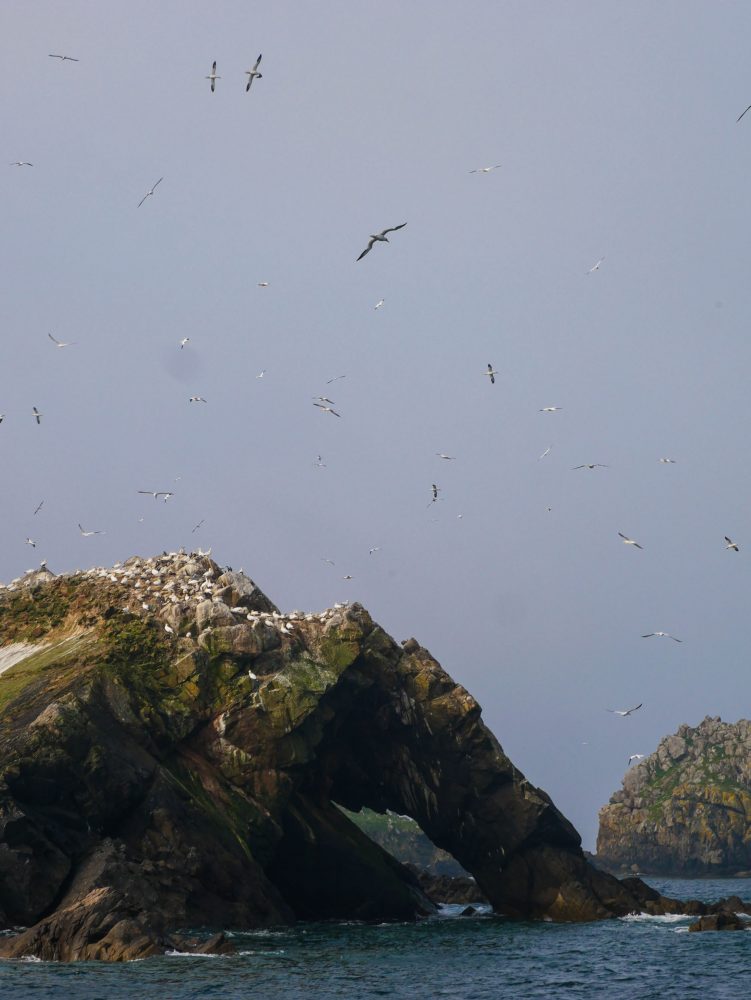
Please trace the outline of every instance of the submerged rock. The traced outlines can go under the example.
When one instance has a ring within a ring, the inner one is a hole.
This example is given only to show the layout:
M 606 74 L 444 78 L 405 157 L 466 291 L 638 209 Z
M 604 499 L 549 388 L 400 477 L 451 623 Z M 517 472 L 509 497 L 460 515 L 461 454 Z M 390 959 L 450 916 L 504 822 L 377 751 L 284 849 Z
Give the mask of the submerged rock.
M 312 614 L 282 614 L 246 576 L 222 570 L 207 554 L 179 552 L 47 580 L 14 583 L 0 593 L 0 652 L 13 646 L 13 662 L 0 675 L 0 915 L 5 928 L 26 924 L 28 931 L 0 940 L 0 956 L 124 960 L 181 948 L 175 929 L 188 926 L 255 928 L 310 918 L 413 919 L 435 909 L 416 876 L 363 833 L 337 806 L 412 816 L 434 845 L 450 853 L 471 873 L 482 896 L 509 917 L 588 920 L 627 913 L 642 906 L 640 890 L 588 865 L 577 833 L 544 793 L 527 782 L 483 723 L 479 705 L 416 641 L 401 649 L 357 603 Z
M 751 814 L 751 722 L 742 720 L 734 724 L 723 723 L 719 717 L 707 717 L 696 727 L 680 726 L 677 733 L 662 739 L 656 752 L 626 772 L 622 788 L 600 812 L 596 861 L 615 871 L 632 869 L 656 874 L 692 876 L 703 875 L 731 876 L 751 866 L 751 841 L 748 818 Z

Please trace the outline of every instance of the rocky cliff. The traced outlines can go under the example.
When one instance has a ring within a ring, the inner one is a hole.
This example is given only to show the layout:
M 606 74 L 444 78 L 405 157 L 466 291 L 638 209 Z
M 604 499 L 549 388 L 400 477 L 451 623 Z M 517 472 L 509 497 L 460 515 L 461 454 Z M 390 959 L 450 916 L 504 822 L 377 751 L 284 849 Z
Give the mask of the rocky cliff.
M 642 908 L 634 890 L 586 864 L 576 832 L 547 796 L 519 773 L 481 720 L 480 707 L 414 639 L 399 647 L 357 603 L 313 614 L 280 612 L 246 575 L 219 567 L 207 554 L 179 552 L 59 577 L 43 569 L 0 590 L 0 926 L 28 928 L 0 942 L 0 955 L 68 959 L 144 957 L 170 948 L 176 928 L 188 926 L 251 928 L 309 918 L 409 919 L 432 910 L 415 876 L 366 836 L 337 806 L 410 815 L 435 845 L 456 857 L 498 911 L 517 918 L 594 919 Z
M 597 860 L 616 870 L 627 869 L 652 873 L 682 875 L 730 875 L 751 870 L 751 722 L 742 720 L 734 724 L 723 723 L 720 718 L 706 718 L 695 729 L 683 724 L 676 733 L 661 740 L 656 752 L 625 773 L 622 790 L 615 793 L 600 813 L 597 852 Z

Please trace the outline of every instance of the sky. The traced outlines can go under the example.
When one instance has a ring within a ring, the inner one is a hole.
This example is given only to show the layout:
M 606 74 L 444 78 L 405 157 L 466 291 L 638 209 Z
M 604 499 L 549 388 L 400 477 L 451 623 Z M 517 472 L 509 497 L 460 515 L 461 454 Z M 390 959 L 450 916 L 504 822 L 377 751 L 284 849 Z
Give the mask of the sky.
M 619 787 L 630 754 L 650 752 L 683 722 L 748 717 L 748 623 L 751 475 L 748 459 L 750 117 L 735 121 L 751 100 L 751 6 L 743 2 L 485 2 L 337 0 L 307 2 L 7 0 L 0 6 L 2 267 L 0 273 L 0 449 L 3 525 L 0 578 L 7 582 L 44 560 L 58 574 L 180 547 L 209 549 L 220 564 L 243 568 L 281 609 L 322 609 L 341 599 L 358 600 L 397 641 L 414 636 L 480 701 L 484 718 L 516 765 L 551 796 L 593 849 L 599 810 Z M 358 262 L 370 234 L 407 222 Z M 261 52 L 261 77 L 245 92 L 246 73 Z M 137 491 L 173 491 L 166 504 Z M 626 719 L 606 711 L 644 706 Z M 338 417 L 312 404 L 329 397 Z M 682 643 L 642 634 L 669 631 Z M 217 60 L 215 93 L 206 77 Z M 623 545 L 620 531 L 644 547 Z

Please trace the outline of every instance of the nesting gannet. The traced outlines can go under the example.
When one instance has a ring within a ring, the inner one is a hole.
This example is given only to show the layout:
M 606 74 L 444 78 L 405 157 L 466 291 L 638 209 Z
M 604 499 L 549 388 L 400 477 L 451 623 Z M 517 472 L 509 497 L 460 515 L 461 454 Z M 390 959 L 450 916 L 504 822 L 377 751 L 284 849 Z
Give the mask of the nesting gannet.
M 206 399 L 200 396 L 194 395 L 189 398 L 189 402 L 202 402 L 206 403 L 207 401 Z
M 258 79 L 262 78 L 262 74 L 257 71 L 263 55 L 260 53 L 252 69 L 244 72 L 249 76 L 246 88 L 246 94 L 250 89 L 254 79 L 258 78 Z
M 639 703 L 638 705 L 628 709 L 624 710 L 617 710 L 607 709 L 607 711 L 618 716 L 625 717 L 630 715 L 637 710 L 642 707 L 643 703 Z
M 737 117 L 736 123 L 740 121 L 745 114 L 751 109 L 751 105 L 750 104 L 738 118 Z
M 361 260 L 372 248 L 376 241 L 389 242 L 386 234 L 390 232 L 397 231 L 404 227 L 407 223 L 385 229 L 377 234 L 371 234 L 369 238 L 369 242 L 367 246 L 359 256 L 356 261 Z
M 77 342 L 62 342 L 58 340 L 50 333 L 48 333 L 48 337 L 52 340 L 56 347 L 63 348 L 68 346 L 72 346 Z
M 44 415 L 40 412 L 39 412 L 35 405 L 34 407 L 33 405 L 33 411 L 37 424 L 41 424 L 41 417 Z
M 17 167 L 28 166 L 33 167 L 33 163 L 26 161 L 12 161 L 9 165 L 19 166 Z
M 168 634 L 173 635 L 174 634 L 174 630 L 169 624 L 165 623 L 164 625 L 164 629 Z
M 726 543 L 725 549 L 731 549 L 739 553 L 739 546 L 731 540 L 728 536 L 724 536 Z
M 87 537 L 100 534 L 104 534 L 105 532 L 101 530 L 84 530 L 79 522 L 78 525 L 80 532 L 83 537 Z
M 219 76 L 217 76 L 216 72 L 217 62 L 213 61 L 212 70 L 210 75 L 209 75 L 204 78 L 210 80 L 210 85 L 212 94 L 215 90 L 215 84 L 216 80 L 222 78 Z
M 469 173 L 481 173 L 486 174 L 502 166 L 501 164 L 496 164 L 496 165 L 479 168 L 474 169 L 469 171 Z
M 610 466 L 600 463 L 595 463 L 591 464 L 583 464 L 576 467 L 573 467 L 572 471 L 575 471 L 579 469 L 585 469 L 592 470 L 597 467 L 602 467 L 607 468 Z
M 488 363 L 487 370 L 482 373 L 490 378 L 491 384 L 495 384 L 495 375 L 500 373 L 494 370 L 492 364 Z
M 664 637 L 671 638 L 673 641 L 680 642 L 684 641 L 668 633 L 661 631 L 656 632 L 650 633 L 642 635 L 643 638 L 653 637 Z
M 627 766 L 631 766 L 632 762 L 640 760 L 644 758 L 645 754 L 632 754 L 628 759 Z
M 643 549 L 643 547 L 637 542 L 629 538 L 619 531 L 618 534 L 621 538 L 624 544 L 629 545 L 635 546 L 636 548 Z
M 586 273 L 589 274 L 595 271 L 599 270 L 600 266 L 604 261 L 604 257 L 598 260 Z
M 550 407 L 539 408 L 538 412 L 543 412 L 547 413 L 556 412 L 562 410 L 562 407 L 552 406 L 548 406 Z
M 63 61 L 72 61 L 76 62 L 80 61 L 79 59 L 65 55 L 53 54 L 49 54 L 49 57 L 53 58 L 57 58 Z
M 314 401 L 313 405 L 321 409 L 326 412 L 328 412 L 340 418 L 340 414 L 331 408 L 331 406 L 325 405 L 321 403 L 315 403 Z
M 156 188 L 161 182 L 164 178 L 160 177 L 159 179 L 147 193 L 143 197 L 139 203 L 137 207 L 141 207 L 141 206 L 145 201 L 148 197 L 153 196 Z

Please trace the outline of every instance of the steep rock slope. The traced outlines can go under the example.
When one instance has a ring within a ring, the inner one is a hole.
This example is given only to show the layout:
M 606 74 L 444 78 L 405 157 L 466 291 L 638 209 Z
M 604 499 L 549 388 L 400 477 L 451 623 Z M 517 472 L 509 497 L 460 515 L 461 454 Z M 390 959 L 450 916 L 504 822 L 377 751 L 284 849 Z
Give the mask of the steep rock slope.
M 597 851 L 597 860 L 613 868 L 677 875 L 728 875 L 751 870 L 751 722 L 744 720 L 729 725 L 718 718 L 706 717 L 697 727 L 680 726 L 677 733 L 663 738 L 656 752 L 628 771 L 623 780 L 623 787 L 600 812 Z
M 133 958 L 165 950 L 175 928 L 186 926 L 256 927 L 303 918 L 411 918 L 432 910 L 414 875 L 369 839 L 337 807 L 412 815 L 434 844 L 450 852 L 472 875 L 497 910 L 514 917 L 591 920 L 640 908 L 633 890 L 585 863 L 576 832 L 544 793 L 529 784 L 481 721 L 479 706 L 414 639 L 401 648 L 357 605 L 282 615 L 247 576 L 218 567 L 207 554 L 179 552 L 62 577 L 40 570 L 0 591 L 0 779 L 0 920 L 3 926 L 26 925 L 29 930 L 0 942 L 0 955 L 52 958 Z

